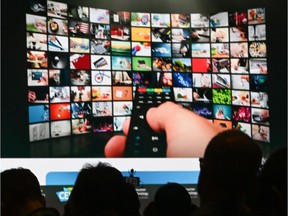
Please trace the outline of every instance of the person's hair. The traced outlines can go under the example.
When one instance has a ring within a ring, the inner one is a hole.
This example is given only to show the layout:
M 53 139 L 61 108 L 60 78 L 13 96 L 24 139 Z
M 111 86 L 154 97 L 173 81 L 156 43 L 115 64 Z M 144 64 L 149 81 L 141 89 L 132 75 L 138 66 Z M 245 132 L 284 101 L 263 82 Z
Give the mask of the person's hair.
M 143 211 L 143 216 L 158 216 L 157 212 L 156 211 L 156 205 L 154 200 L 150 202 L 145 206 L 145 207 Z
M 128 202 L 127 195 L 128 195 L 126 183 L 123 178 L 122 173 L 117 169 L 106 163 L 99 162 L 96 166 L 90 164 L 86 164 L 81 170 L 78 175 L 72 191 L 69 198 L 68 202 L 64 209 L 64 215 L 66 216 L 105 215 L 115 215 L 119 216 L 123 215 L 130 215 L 124 213 L 127 212 Z
M 21 208 L 29 201 L 34 201 L 38 200 L 43 202 L 43 198 L 39 182 L 37 178 L 30 170 L 25 168 L 20 167 L 16 168 L 5 170 L 1 173 L 1 205 L 2 209 Z
M 258 176 L 257 189 L 257 196 L 252 202 L 261 214 L 269 214 L 273 213 L 273 215 L 287 215 L 287 145 L 286 147 L 282 147 L 278 149 L 271 153 L 260 171 Z
M 283 192 L 287 190 L 287 181 L 284 179 L 287 179 L 287 145 L 286 147 L 282 147 L 272 152 L 265 162 L 260 172 L 259 171 L 258 182 L 264 187 L 269 187 L 276 186 L 279 190 Z
M 260 147 L 251 137 L 237 129 L 228 129 L 216 135 L 209 143 L 204 153 L 204 157 L 201 161 L 201 171 L 199 176 L 198 189 L 200 197 L 209 190 L 213 193 L 210 188 L 213 188 L 219 190 L 223 193 L 237 196 L 247 192 L 255 186 L 257 176 L 262 160 L 262 152 Z
M 137 192 L 134 185 L 129 183 L 125 183 L 127 188 L 127 215 L 140 216 L 140 210 L 141 204 L 139 199 L 138 196 Z
M 188 216 L 192 213 L 194 206 L 192 203 L 190 195 L 186 189 L 185 187 L 180 184 L 176 183 L 167 183 L 159 188 L 156 192 L 154 198 L 154 204 L 156 209 L 157 215 L 162 216 L 169 216 L 171 215 Z

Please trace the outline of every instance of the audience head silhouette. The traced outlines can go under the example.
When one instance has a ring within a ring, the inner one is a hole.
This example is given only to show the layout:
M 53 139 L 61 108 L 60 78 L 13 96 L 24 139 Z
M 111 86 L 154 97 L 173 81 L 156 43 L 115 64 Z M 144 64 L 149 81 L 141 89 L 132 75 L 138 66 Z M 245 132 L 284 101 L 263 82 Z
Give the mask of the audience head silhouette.
M 189 193 L 188 192 L 185 187 L 180 184 L 176 183 L 167 183 L 159 188 L 156 192 L 154 198 L 154 202 L 156 214 L 159 216 L 187 216 L 191 215 L 191 214 L 196 207 L 196 205 L 192 204 L 191 198 Z
M 121 172 L 107 163 L 100 162 L 96 165 L 86 164 L 80 171 L 75 182 L 74 186 L 69 198 L 67 205 L 65 206 L 64 213 L 65 216 L 89 216 L 93 215 L 110 216 L 124 216 L 135 215 L 135 206 L 131 207 L 132 203 L 131 189 L 129 193 L 128 187 L 123 177 Z
M 127 194 L 128 203 L 128 207 L 127 211 L 128 211 L 127 215 L 140 216 L 140 210 L 141 204 L 139 199 L 138 196 L 137 192 L 134 186 L 134 185 L 127 183 L 126 184 L 128 195 Z
M 253 202 L 257 209 L 261 215 L 286 216 L 287 216 L 287 147 L 281 147 L 270 154 L 270 155 L 264 164 L 258 176 L 257 195 Z
M 155 201 L 152 201 L 148 203 L 147 206 L 146 205 L 143 211 L 143 216 L 158 216 L 157 212 L 156 207 Z
M 28 169 L 23 168 L 15 168 L 4 170 L 1 174 L 1 215 L 4 216 L 60 216 L 59 212 L 53 208 L 49 208 L 45 207 L 45 199 L 41 192 L 40 184 L 36 176 Z
M 200 165 L 201 169 L 198 182 L 198 192 L 200 199 L 200 210 L 212 208 L 214 212 L 213 215 L 225 215 L 225 213 L 237 215 L 250 215 L 248 209 L 246 200 L 255 189 L 257 176 L 262 159 L 262 152 L 258 144 L 251 139 L 247 134 L 235 129 L 228 129 L 218 134 L 213 138 L 212 138 L 205 151 L 203 159 L 200 160 Z M 220 214 L 216 214 L 217 210 Z

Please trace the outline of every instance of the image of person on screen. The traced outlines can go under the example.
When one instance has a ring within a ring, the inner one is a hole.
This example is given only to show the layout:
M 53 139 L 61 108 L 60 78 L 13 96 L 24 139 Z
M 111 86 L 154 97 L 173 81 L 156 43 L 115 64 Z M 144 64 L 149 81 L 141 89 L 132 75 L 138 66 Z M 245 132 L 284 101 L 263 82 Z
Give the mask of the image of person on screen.
M 59 40 L 56 35 L 50 35 L 48 39 L 48 44 L 49 46 L 59 50 L 64 50 L 63 46 Z
M 205 101 L 209 102 L 207 101 L 211 100 L 212 96 L 211 90 L 210 92 L 209 89 L 199 88 L 194 88 L 193 91 L 193 97 L 194 101 Z
M 181 28 L 177 29 L 173 29 L 172 32 L 172 41 L 175 42 L 180 42 L 184 40 L 185 40 L 184 33 L 183 29 L 179 29 Z
M 219 107 L 217 110 L 216 114 L 215 115 L 216 118 L 219 119 L 225 119 L 225 115 L 223 107 Z
M 90 79 L 90 77 L 88 73 L 84 70 L 80 70 L 79 73 L 79 81 L 83 83 L 88 83 Z
M 113 73 L 114 83 L 115 84 L 123 85 L 127 85 L 132 83 L 132 80 L 128 73 L 125 71 L 117 71 Z
M 45 88 L 41 88 L 41 87 L 37 89 L 37 91 L 32 90 L 28 90 L 28 102 L 31 103 L 37 102 L 48 103 L 49 98 L 49 94 L 47 93 Z
M 54 72 L 53 70 L 53 74 L 50 70 L 49 84 L 53 86 L 58 85 L 60 85 L 60 73 L 56 72 L 58 71 Z
M 200 116 L 195 113 L 190 111 L 175 103 L 171 102 L 166 102 L 155 108 L 150 108 L 146 114 L 146 118 L 148 123 L 152 129 L 159 132 L 164 131 L 166 132 L 167 146 L 166 157 L 203 157 L 207 145 L 212 138 L 220 132 L 224 130 L 221 126 L 212 123 L 205 118 Z M 123 131 L 125 135 L 115 135 L 108 141 L 105 147 L 105 157 L 121 157 L 124 155 L 126 139 L 130 122 L 129 117 L 123 124 Z
M 267 142 L 269 138 L 269 132 L 267 127 L 260 125 L 256 126 L 258 127 L 257 131 L 254 135 L 253 133 L 253 139 L 261 141 L 265 141 Z
M 39 32 L 46 33 L 46 22 L 43 20 L 39 19 L 35 19 L 35 24 L 34 25 L 37 29 Z
M 120 68 L 127 69 L 131 69 L 131 63 L 124 57 L 120 59 L 118 63 L 120 67 Z
M 236 43 L 238 44 L 233 44 L 233 46 L 230 46 L 231 51 L 230 53 L 231 57 L 241 58 L 246 57 L 248 57 L 248 50 L 247 43 Z
M 159 80 L 159 86 L 172 86 L 173 82 L 172 84 L 172 73 L 166 72 L 162 73 L 160 73 Z
M 28 102 L 34 102 L 36 99 L 36 93 L 33 91 L 28 90 Z
M 154 58 L 153 65 L 153 69 L 159 71 L 163 70 L 162 69 L 162 67 L 164 64 L 163 60 L 160 58 L 156 58 L 155 60 Z
M 190 51 L 189 46 L 186 40 L 182 40 L 180 45 L 180 49 L 179 52 L 182 56 L 183 57 L 188 57 Z
M 247 66 L 247 59 L 243 58 L 240 58 L 236 59 L 236 60 L 233 65 L 232 65 L 235 71 L 238 71 L 240 67 L 241 68 L 246 68 Z
M 30 51 L 27 52 L 27 56 L 28 68 L 30 65 L 30 68 L 47 68 L 48 66 L 48 62 L 46 54 L 46 52 L 38 52 L 36 51 L 34 52 L 30 50 Z
M 47 40 L 45 36 L 45 35 L 33 33 L 34 32 L 28 32 L 27 35 L 27 48 L 29 48 L 35 50 L 46 50 L 47 45 L 45 44 L 47 44 Z
M 40 77 L 39 78 L 37 81 L 37 85 L 42 86 L 48 86 L 48 82 L 49 78 L 48 80 L 48 74 L 46 73 L 42 73 L 44 74 Z
M 172 64 L 171 63 L 167 63 L 164 65 L 162 65 L 162 71 L 172 71 Z
M 259 64 L 257 65 L 260 69 L 260 73 L 263 74 L 267 74 L 267 67 L 262 66 L 264 65 Z

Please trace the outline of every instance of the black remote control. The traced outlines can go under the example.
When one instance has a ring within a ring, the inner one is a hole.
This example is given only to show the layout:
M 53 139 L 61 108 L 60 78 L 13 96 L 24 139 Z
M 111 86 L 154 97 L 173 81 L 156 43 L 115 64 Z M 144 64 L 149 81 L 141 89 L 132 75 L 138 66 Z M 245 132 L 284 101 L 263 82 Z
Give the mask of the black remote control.
M 164 102 L 169 101 L 175 101 L 174 96 L 173 87 L 157 87 L 153 88 L 147 87 L 137 87 L 135 93 L 131 118 L 126 145 L 125 157 L 166 157 L 166 133 L 158 133 L 152 130 L 148 124 L 146 120 L 146 113 L 149 108 L 158 106 Z

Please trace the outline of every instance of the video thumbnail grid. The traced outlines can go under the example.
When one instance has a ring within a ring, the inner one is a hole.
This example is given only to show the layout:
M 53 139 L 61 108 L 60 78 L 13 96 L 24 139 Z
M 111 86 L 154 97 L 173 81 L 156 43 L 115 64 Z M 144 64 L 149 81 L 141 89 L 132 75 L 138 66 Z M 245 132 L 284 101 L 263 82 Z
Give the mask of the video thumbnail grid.
M 118 12 L 102 9 L 68 4 L 60 2 L 39 0 L 27 4 L 26 23 L 28 104 L 29 138 L 31 142 L 46 139 L 80 134 L 122 131 L 122 124 L 131 114 L 134 91 L 136 86 L 173 86 L 176 102 L 215 123 L 227 128 L 239 128 L 257 141 L 270 142 L 268 87 L 268 78 L 265 13 L 265 8 L 256 8 L 233 12 L 222 12 L 211 14 L 193 13 L 189 14 L 175 13 L 153 13 L 122 11 Z

